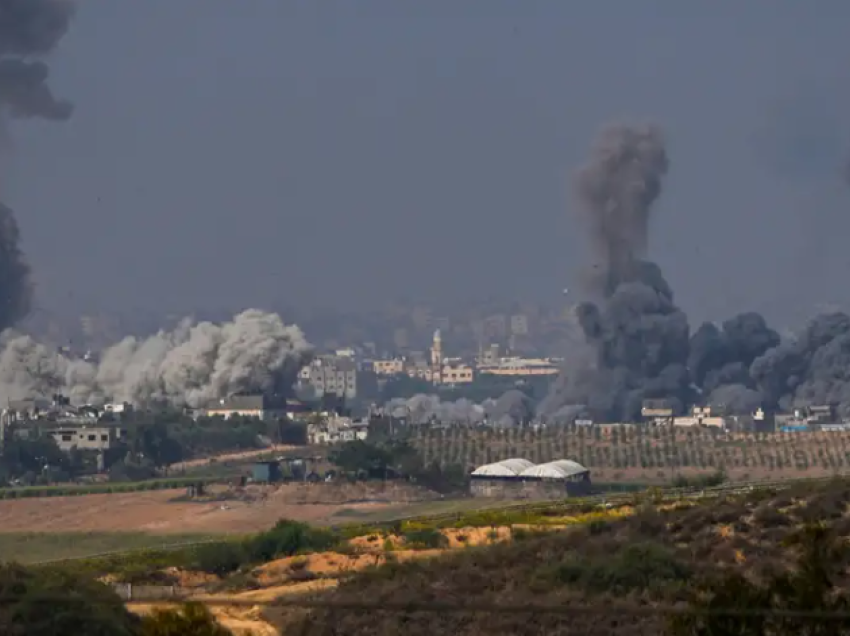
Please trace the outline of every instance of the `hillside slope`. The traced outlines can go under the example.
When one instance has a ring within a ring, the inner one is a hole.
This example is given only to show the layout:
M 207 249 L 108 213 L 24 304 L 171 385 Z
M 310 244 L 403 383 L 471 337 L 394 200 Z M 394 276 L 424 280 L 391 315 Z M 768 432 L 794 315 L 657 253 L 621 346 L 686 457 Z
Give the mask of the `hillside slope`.
M 337 590 L 319 597 L 330 602 L 350 604 L 407 604 L 437 611 L 354 609 L 318 609 L 292 623 L 292 611 L 280 607 L 266 612 L 287 633 L 313 634 L 396 635 L 402 632 L 409 636 L 440 634 L 465 635 L 525 634 L 654 635 L 664 633 L 667 618 L 648 609 L 685 601 L 689 586 L 721 571 L 740 571 L 757 581 L 792 564 L 798 555 L 785 541 L 807 524 L 824 522 L 837 537 L 850 535 L 850 491 L 845 481 L 818 486 L 802 486 L 779 493 L 758 492 L 742 498 L 662 512 L 649 505 L 630 517 L 542 535 L 529 534 L 507 543 L 465 549 L 436 559 L 389 564 L 349 576 Z M 586 608 L 570 613 L 506 612 L 512 607 L 529 605 Z M 448 612 L 441 606 L 468 604 L 501 611 Z M 630 612 L 613 611 L 625 601 L 637 609 Z M 840 586 L 849 584 L 844 573 Z

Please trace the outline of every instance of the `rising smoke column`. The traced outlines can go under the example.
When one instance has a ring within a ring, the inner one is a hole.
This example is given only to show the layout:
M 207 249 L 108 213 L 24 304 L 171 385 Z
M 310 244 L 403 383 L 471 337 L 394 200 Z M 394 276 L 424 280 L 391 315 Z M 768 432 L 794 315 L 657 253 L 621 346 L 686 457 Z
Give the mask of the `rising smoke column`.
M 57 392 L 67 395 L 74 404 L 102 404 L 108 401 L 127 401 L 140 406 L 151 406 L 165 403 L 177 406 L 203 407 L 213 400 L 239 393 L 259 393 L 284 397 L 290 394 L 299 371 L 312 355 L 312 348 L 298 326 L 285 324 L 277 314 L 252 309 L 240 313 L 229 322 L 218 324 L 185 320 L 173 331 L 161 331 L 147 338 L 128 337 L 104 351 L 98 362 L 69 358 L 27 336 L 6 335 L 0 351 L 0 398 L 15 399 L 36 396 L 48 397 Z
M 52 120 L 67 120 L 72 112 L 71 103 L 55 98 L 47 83 L 49 71 L 42 59 L 53 51 L 68 29 L 74 13 L 74 5 L 66 0 L 0 0 L 0 137 L 6 139 L 6 118 L 36 118 Z M 17 222 L 11 209 L 0 203 L 0 316 L 0 331 L 14 324 L 29 312 L 32 293 L 29 268 L 19 248 L 19 231 Z
M 551 394 L 541 406 L 544 413 L 554 413 L 566 405 L 583 404 L 594 417 L 604 419 L 633 419 L 640 410 L 642 400 L 651 397 L 672 397 L 686 402 L 689 384 L 687 370 L 689 329 L 686 317 L 674 304 L 672 292 L 657 265 L 645 260 L 652 206 L 660 194 L 662 180 L 669 168 L 665 142 L 660 130 L 650 125 L 613 125 L 603 129 L 592 148 L 590 159 L 578 172 L 576 183 L 580 214 L 587 230 L 592 253 L 592 267 L 584 276 L 583 291 L 592 301 L 581 303 L 576 309 L 577 318 L 591 352 L 590 358 L 563 371 Z
M 649 125 L 639 126 L 613 125 L 603 129 L 592 147 L 590 160 L 579 170 L 576 180 L 576 189 L 580 205 L 578 209 L 587 228 L 594 262 L 585 285 L 590 291 L 609 297 L 620 283 L 641 279 L 642 258 L 646 255 L 651 207 L 661 192 L 661 181 L 669 167 L 664 139 L 659 129 Z
M 720 408 L 731 414 L 748 414 L 759 406 L 784 409 L 815 404 L 837 403 L 841 415 L 850 416 L 850 317 L 839 313 L 816 316 L 799 337 L 783 341 L 758 312 L 743 312 L 719 324 L 703 323 L 690 338 L 687 317 L 675 306 L 670 288 L 657 265 L 645 260 L 652 209 L 669 165 L 662 135 L 652 126 L 612 126 L 603 131 L 594 147 L 589 161 L 579 172 L 576 187 L 595 262 L 583 290 L 591 300 L 576 307 L 576 315 L 589 350 L 589 356 L 573 355 L 537 412 L 552 419 L 588 413 L 595 418 L 609 420 L 636 420 L 645 398 L 668 398 L 676 409 L 695 402 Z

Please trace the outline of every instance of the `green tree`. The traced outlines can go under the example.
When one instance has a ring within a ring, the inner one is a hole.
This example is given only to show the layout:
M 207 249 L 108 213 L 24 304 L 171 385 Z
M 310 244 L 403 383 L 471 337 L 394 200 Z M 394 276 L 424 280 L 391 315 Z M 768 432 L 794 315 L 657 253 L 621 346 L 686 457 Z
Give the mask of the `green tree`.
M 345 472 L 353 474 L 361 474 L 374 478 L 385 477 L 393 459 L 392 454 L 385 449 L 361 440 L 357 440 L 340 445 L 329 452 L 328 460 Z
M 72 461 L 72 457 L 60 450 L 54 439 L 50 437 L 41 437 L 34 439 L 17 439 L 13 437 L 4 443 L 0 457 L 0 481 L 7 482 L 13 479 L 23 478 L 27 481 L 35 482 L 47 471 L 60 471 L 70 476 L 77 472 L 78 464 Z
M 0 634 L 7 636 L 52 636 L 63 635 L 108 636 L 135 636 L 138 632 L 140 620 L 125 609 L 122 599 L 104 584 L 66 570 L 28 569 L 17 565 L 0 565 L 0 597 L 3 601 L 0 605 Z

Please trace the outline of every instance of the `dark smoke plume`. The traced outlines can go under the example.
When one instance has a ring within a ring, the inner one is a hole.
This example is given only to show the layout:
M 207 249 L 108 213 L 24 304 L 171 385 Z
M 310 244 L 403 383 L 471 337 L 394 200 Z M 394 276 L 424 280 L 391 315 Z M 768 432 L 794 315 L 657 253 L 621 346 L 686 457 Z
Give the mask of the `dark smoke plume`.
M 576 183 L 581 212 L 587 225 L 594 259 L 593 268 L 586 283 L 592 291 L 608 297 L 620 283 L 643 279 L 642 260 L 646 253 L 651 206 L 660 194 L 662 178 L 668 170 L 668 161 L 663 137 L 657 128 L 650 126 L 633 127 L 616 125 L 603 130 L 593 147 L 591 159 L 579 172 Z
M 0 135 L 5 138 L 5 118 L 40 118 L 50 120 L 66 120 L 73 113 L 71 104 L 54 96 L 47 83 L 49 69 L 40 58 L 50 54 L 67 31 L 74 12 L 74 6 L 69 0 L 0 0 Z M 0 331 L 14 324 L 28 313 L 31 301 L 31 286 L 28 267 L 19 248 L 19 230 L 13 211 L 0 202 L 0 311 Z
M 586 414 L 603 421 L 633 421 L 639 418 L 643 400 L 665 398 L 679 413 L 692 404 L 711 405 L 732 414 L 747 414 L 759 407 L 786 409 L 816 404 L 835 404 L 842 416 L 850 416 L 850 316 L 833 314 L 817 316 L 797 339 L 784 342 L 759 313 L 741 313 L 719 325 L 704 323 L 691 336 L 686 315 L 675 306 L 673 295 L 658 266 L 646 259 L 652 205 L 660 194 L 662 180 L 669 166 L 663 137 L 654 126 L 615 126 L 606 128 L 594 146 L 589 163 L 580 170 L 576 187 L 593 252 L 594 266 L 585 291 L 592 300 L 578 305 L 576 315 L 590 353 L 589 359 L 579 353 L 563 370 L 546 400 L 538 407 L 538 415 L 555 417 L 562 413 Z
M 74 11 L 74 6 L 69 0 L 0 0 L 0 103 L 7 112 L 14 117 L 37 117 L 54 120 L 65 120 L 71 115 L 72 107 L 69 102 L 55 98 L 47 83 L 49 71 L 45 63 L 38 59 L 51 53 L 68 30 Z
M 687 319 L 674 303 L 672 291 L 657 265 L 646 260 L 652 206 L 661 191 L 661 181 L 670 166 L 662 133 L 653 126 L 616 125 L 605 128 L 593 146 L 589 162 L 579 171 L 576 182 L 580 211 L 589 233 L 594 265 L 584 281 L 585 290 L 594 301 L 582 303 L 576 310 L 578 321 L 592 352 L 591 362 L 564 372 L 543 410 L 554 412 L 566 405 L 583 404 L 589 412 L 601 418 L 630 419 L 640 408 L 643 399 L 653 397 L 673 397 L 683 401 L 689 385 L 686 369 L 689 333 Z

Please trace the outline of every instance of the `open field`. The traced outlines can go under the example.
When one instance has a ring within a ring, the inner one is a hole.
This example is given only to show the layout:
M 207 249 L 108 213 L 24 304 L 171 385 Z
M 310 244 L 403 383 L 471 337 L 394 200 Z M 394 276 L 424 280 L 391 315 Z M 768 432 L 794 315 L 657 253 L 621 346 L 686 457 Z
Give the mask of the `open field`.
M 448 499 L 388 506 L 376 509 L 351 509 L 344 507 L 337 512 L 334 519 L 334 523 L 341 524 L 347 523 L 360 524 L 378 524 L 402 518 L 417 517 L 427 517 L 452 514 L 497 507 L 504 507 L 512 502 L 503 500 L 479 498 L 464 498 L 460 499 Z
M 26 564 L 84 557 L 125 550 L 142 550 L 161 546 L 165 543 L 171 544 L 194 543 L 212 539 L 213 535 L 193 534 L 183 534 L 171 535 L 165 538 L 161 535 L 138 532 L 57 532 L 53 533 L 11 532 L 0 532 L 0 562 L 11 561 Z
M 744 481 L 826 476 L 850 471 L 850 431 L 755 434 L 725 434 L 704 429 L 673 428 L 665 426 L 642 428 L 627 426 L 599 426 L 592 429 L 545 428 L 540 430 L 522 429 L 487 429 L 460 427 L 445 429 L 418 428 L 410 441 L 421 451 L 426 462 L 435 460 L 443 464 L 455 463 L 470 468 L 512 457 L 520 457 L 539 463 L 560 459 L 572 459 L 590 468 L 594 482 L 639 482 L 657 484 L 668 483 L 678 476 L 689 477 L 722 468 L 731 480 Z
M 184 490 L 165 490 L 141 492 L 85 495 L 70 497 L 53 497 L 48 500 L 33 498 L 0 501 L 0 533 L 97 533 L 128 532 L 167 535 L 242 533 L 256 532 L 272 525 L 283 517 L 319 525 L 349 522 L 359 516 L 405 505 L 426 498 L 428 494 L 414 488 L 394 485 L 323 485 L 288 484 L 271 487 L 253 486 L 246 489 L 210 487 L 210 497 L 205 500 L 186 500 Z

